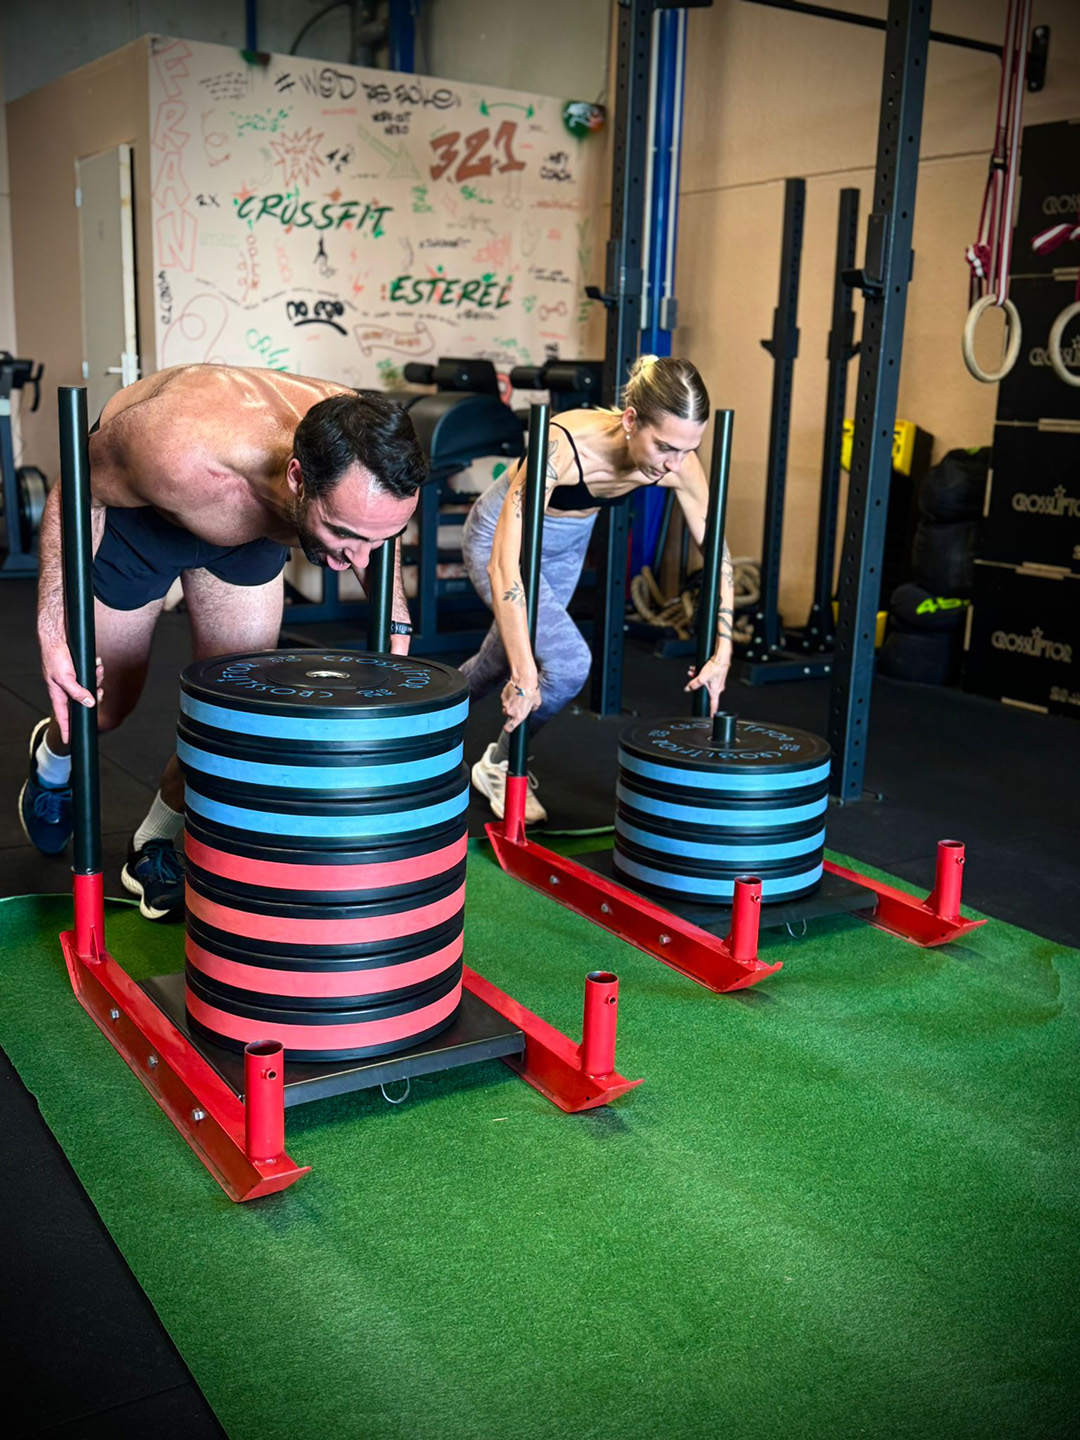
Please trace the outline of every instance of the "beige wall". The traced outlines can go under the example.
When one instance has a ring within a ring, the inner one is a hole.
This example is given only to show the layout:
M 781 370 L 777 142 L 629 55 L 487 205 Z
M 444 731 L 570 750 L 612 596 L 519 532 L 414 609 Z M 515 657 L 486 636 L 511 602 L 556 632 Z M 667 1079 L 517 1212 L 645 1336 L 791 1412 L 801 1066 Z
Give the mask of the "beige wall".
M 75 205 L 76 161 L 126 142 L 135 144 L 135 195 L 150 192 L 146 40 L 141 40 L 11 102 L 7 107 L 14 268 L 17 278 L 15 309 L 21 350 L 45 364 L 42 403 L 37 414 L 23 416 L 24 455 L 54 478 L 58 469 L 56 386 L 82 384 L 82 298 L 78 210 Z M 140 349 L 145 365 L 154 355 L 152 270 L 148 264 L 140 265 L 139 294 Z M 150 256 L 149 205 L 137 206 L 136 257 Z
M 607 77 L 606 63 L 611 8 L 605 0 L 452 0 L 428 0 L 420 9 L 416 40 L 416 69 L 449 80 L 471 82 L 589 101 L 602 100 Z
M 864 233 L 876 147 L 883 47 L 881 33 L 728 0 L 715 0 L 711 10 L 690 10 L 677 281 L 681 323 L 674 346 L 700 366 L 715 404 L 736 409 L 728 531 L 734 554 L 760 555 L 772 364 L 758 342 L 770 333 L 778 283 L 784 177 L 807 176 L 807 204 L 799 312 L 802 345 L 796 366 L 780 604 L 789 624 L 804 620 L 813 574 L 834 248 L 840 188 L 859 187 Z M 933 44 L 929 61 L 915 225 L 915 278 L 909 294 L 899 412 L 934 434 L 936 455 L 953 446 L 990 442 L 997 389 L 972 381 L 963 365 L 958 342 L 967 305 L 968 273 L 963 251 L 976 229 L 993 129 L 999 71 L 994 57 Z M 1045 91 L 1025 98 L 1026 124 L 1080 116 L 1080 6 L 1073 0 L 1036 0 L 1034 21 L 1052 26 L 1051 63 Z M 1005 5 L 978 0 L 936 0 L 933 28 L 1000 43 Z M 846 9 L 880 16 L 882 4 L 847 2 Z M 857 360 L 850 372 L 848 414 L 852 412 Z
M 10 176 L 7 154 L 6 117 L 3 102 L 3 76 L 0 68 L 0 348 L 17 353 L 13 274 L 11 255 L 11 225 Z
M 17 333 L 15 314 L 11 226 L 10 176 L 7 155 L 6 117 L 3 102 L 3 73 L 0 65 L 0 347 L 18 355 Z M 22 455 L 20 417 L 21 392 L 15 392 L 12 404 L 12 426 L 16 463 L 21 463 Z

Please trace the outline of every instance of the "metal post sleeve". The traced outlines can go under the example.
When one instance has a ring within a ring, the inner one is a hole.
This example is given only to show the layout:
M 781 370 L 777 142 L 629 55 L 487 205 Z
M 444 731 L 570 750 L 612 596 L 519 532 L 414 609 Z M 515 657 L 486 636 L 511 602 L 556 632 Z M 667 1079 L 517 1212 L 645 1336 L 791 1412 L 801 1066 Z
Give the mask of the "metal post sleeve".
M 962 869 L 965 862 L 965 848 L 964 843 L 950 838 L 938 842 L 935 886 L 927 902 L 930 909 L 941 918 L 950 921 L 958 921 L 961 917 Z
M 280 1042 L 271 1040 L 247 1044 L 244 1053 L 245 1092 L 244 1098 L 245 1132 L 245 1153 L 252 1162 L 272 1162 L 283 1154 L 285 1146 L 284 1123 L 284 1050 Z
M 586 1074 L 601 1076 L 611 1073 L 615 1067 L 618 991 L 618 978 L 613 972 L 595 971 L 587 974 L 586 981 L 581 1058 L 582 1068 Z

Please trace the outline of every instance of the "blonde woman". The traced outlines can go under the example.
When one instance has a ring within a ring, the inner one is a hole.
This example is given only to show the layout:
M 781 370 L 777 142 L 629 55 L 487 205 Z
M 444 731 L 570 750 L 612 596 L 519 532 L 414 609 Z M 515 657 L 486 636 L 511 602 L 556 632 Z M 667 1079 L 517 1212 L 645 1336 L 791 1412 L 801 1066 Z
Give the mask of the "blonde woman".
M 622 410 L 586 409 L 567 411 L 551 422 L 545 473 L 546 498 L 535 650 L 530 646 L 520 565 L 522 521 L 526 467 L 522 460 L 479 498 L 464 526 L 463 553 L 473 585 L 494 612 L 495 621 L 477 653 L 461 667 L 475 701 L 500 685 L 505 724 L 472 771 L 473 785 L 488 798 L 495 816 L 502 817 L 511 732 L 528 716 L 537 730 L 580 691 L 592 662 L 589 647 L 567 611 L 578 582 L 597 513 L 645 485 L 673 490 L 694 541 L 703 544 L 709 484 L 697 454 L 710 412 L 709 397 L 697 369 L 687 360 L 646 356 L 636 362 L 625 390 Z M 725 544 L 717 641 L 710 660 L 689 682 L 687 689 L 707 688 L 714 713 L 727 678 L 732 648 L 733 576 L 729 553 Z M 544 821 L 546 813 L 530 777 L 525 814 L 526 822 Z

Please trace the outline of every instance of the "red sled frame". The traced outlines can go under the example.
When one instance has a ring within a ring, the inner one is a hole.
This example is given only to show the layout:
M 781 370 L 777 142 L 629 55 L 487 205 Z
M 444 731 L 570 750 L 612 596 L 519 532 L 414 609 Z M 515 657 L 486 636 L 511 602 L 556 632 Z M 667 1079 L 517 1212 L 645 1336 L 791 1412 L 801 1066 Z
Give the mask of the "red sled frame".
M 523 819 L 526 777 L 507 776 L 505 821 L 485 827 L 501 869 L 717 994 L 751 987 L 782 968 L 782 962 L 768 963 L 758 957 L 761 881 L 753 875 L 735 879 L 731 932 L 722 940 L 639 894 L 527 839 Z M 824 869 L 867 890 L 867 909 L 854 912 L 875 927 L 925 948 L 954 941 L 987 922 L 961 917 L 960 904 L 964 847 L 961 841 L 946 839 L 938 842 L 936 886 L 925 900 L 826 860 Z
M 96 714 L 73 702 L 70 709 L 74 814 L 74 929 L 60 936 L 66 967 L 77 999 L 233 1201 L 247 1201 L 285 1189 L 310 1171 L 286 1154 L 284 1130 L 284 1051 L 272 1038 L 245 1047 L 245 1097 L 238 1096 L 200 1052 L 106 950 L 105 935 Z M 641 1083 L 614 1070 L 618 982 L 611 972 L 594 972 L 586 976 L 583 1037 L 579 1046 L 466 966 L 463 985 L 524 1033 L 524 1053 L 504 1058 L 525 1081 L 567 1113 L 596 1108 Z M 96 671 L 91 577 L 90 483 L 85 388 L 59 387 L 63 561 L 67 634 L 79 684 L 93 691 Z M 394 541 L 376 550 L 369 573 L 372 583 L 372 628 L 376 649 L 388 650 Z
M 781 962 L 765 963 L 758 956 L 762 881 L 754 875 L 735 878 L 731 930 L 723 940 L 672 913 L 647 898 L 529 840 L 525 833 L 526 765 L 528 718 L 512 732 L 502 824 L 488 824 L 486 830 L 501 869 L 717 994 L 751 987 L 781 969 Z M 925 901 L 826 861 L 825 869 L 868 890 L 867 912 L 859 912 L 874 926 L 925 947 L 952 941 L 984 922 L 963 919 L 959 913 L 964 847 L 960 841 L 944 840 L 938 844 L 936 885 Z M 734 412 L 716 411 L 698 616 L 712 617 L 711 624 L 699 624 L 697 666 L 700 672 L 710 657 L 717 613 Z M 522 522 L 522 578 L 531 645 L 535 648 L 537 608 L 545 491 L 534 455 L 547 454 L 547 406 L 533 406 Z M 708 715 L 709 693 L 701 686 L 693 694 L 694 714 Z
M 311 1170 L 298 1164 L 285 1152 L 282 1046 L 276 1042 L 257 1042 L 245 1048 L 245 1098 L 241 1098 L 108 952 L 104 944 L 104 909 L 102 875 L 74 876 L 75 928 L 59 937 L 75 997 L 168 1116 L 180 1134 L 233 1201 L 247 1201 L 285 1189 Z M 619 1075 L 614 1066 L 618 994 L 618 978 L 610 972 L 592 972 L 586 977 L 583 1037 L 580 1046 L 466 966 L 464 986 L 524 1032 L 525 1052 L 503 1059 L 526 1082 L 563 1111 L 573 1113 L 602 1106 L 642 1082 Z

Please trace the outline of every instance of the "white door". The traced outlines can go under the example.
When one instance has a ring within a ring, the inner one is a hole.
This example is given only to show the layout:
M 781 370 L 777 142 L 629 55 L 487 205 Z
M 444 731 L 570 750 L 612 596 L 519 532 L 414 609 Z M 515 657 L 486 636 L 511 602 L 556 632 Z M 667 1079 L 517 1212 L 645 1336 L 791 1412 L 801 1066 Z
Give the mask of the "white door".
M 83 374 L 87 389 L 87 408 L 91 423 L 98 417 L 106 402 L 121 388 L 139 378 L 132 194 L 132 146 L 123 143 L 115 149 L 77 161 L 77 202 L 80 213 L 84 351 Z

